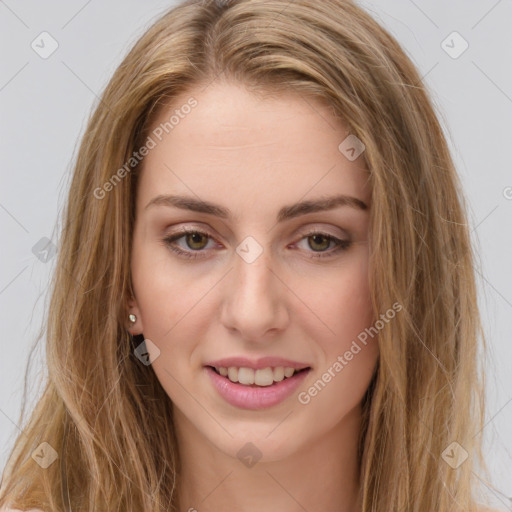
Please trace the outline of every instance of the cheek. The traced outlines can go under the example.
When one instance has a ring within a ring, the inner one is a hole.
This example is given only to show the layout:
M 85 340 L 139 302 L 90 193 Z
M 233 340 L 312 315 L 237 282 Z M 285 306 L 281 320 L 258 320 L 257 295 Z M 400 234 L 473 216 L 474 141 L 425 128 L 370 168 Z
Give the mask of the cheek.
M 323 349 L 330 354 L 341 351 L 366 328 L 371 325 L 373 318 L 373 312 L 368 281 L 368 267 L 365 251 L 353 255 L 345 264 L 330 272 L 326 278 L 318 280 L 305 279 L 302 284 L 302 296 L 307 297 L 306 303 L 315 318 L 310 322 L 310 327 L 315 329 L 317 333 L 315 339 L 322 340 Z
M 141 248 L 133 251 L 132 268 L 133 284 L 143 323 L 144 335 L 149 338 L 153 337 L 164 344 L 168 344 L 189 322 L 183 322 L 184 319 L 191 318 L 196 314 L 197 308 L 209 287 L 214 285 L 212 278 L 205 278 L 191 272 L 190 268 L 180 267 L 172 264 L 172 259 L 165 248 L 158 247 L 153 250 L 148 250 Z
M 373 324 L 374 314 L 371 302 L 368 278 L 367 259 L 361 258 L 354 261 L 349 270 L 339 273 L 330 290 L 330 296 L 323 299 L 322 310 L 326 315 L 326 321 L 335 335 L 322 337 L 324 341 L 322 347 L 326 359 L 323 367 L 319 369 L 316 382 L 309 382 L 310 387 L 306 390 L 318 414 L 322 414 L 326 411 L 334 411 L 330 419 L 334 422 L 359 403 L 368 387 L 378 359 L 379 349 L 377 336 L 368 336 L 368 330 Z
M 361 264 L 359 271 L 340 276 L 323 296 L 317 295 L 317 309 L 325 315 L 321 318 L 330 330 L 323 329 L 323 335 L 316 327 L 318 347 L 322 353 L 322 363 L 309 381 L 301 389 L 298 397 L 301 407 L 305 407 L 308 414 L 322 419 L 322 428 L 328 429 L 333 426 L 361 402 L 371 380 L 379 355 L 378 337 L 368 335 L 368 330 L 373 324 L 374 317 L 370 297 L 366 268 Z
M 188 381 L 187 389 L 194 385 L 190 380 L 190 367 L 197 368 L 201 365 L 201 354 L 199 349 L 202 340 L 206 339 L 212 322 L 212 315 L 217 311 L 212 302 L 214 294 L 210 293 L 218 284 L 219 276 L 211 270 L 198 271 L 192 266 L 174 264 L 170 256 L 156 250 L 134 253 L 132 271 L 134 287 L 141 316 L 144 337 L 152 341 L 156 346 L 155 353 L 157 357 L 152 359 L 152 366 L 158 379 L 167 393 L 177 404 L 181 404 L 185 407 L 191 397 L 182 384 Z

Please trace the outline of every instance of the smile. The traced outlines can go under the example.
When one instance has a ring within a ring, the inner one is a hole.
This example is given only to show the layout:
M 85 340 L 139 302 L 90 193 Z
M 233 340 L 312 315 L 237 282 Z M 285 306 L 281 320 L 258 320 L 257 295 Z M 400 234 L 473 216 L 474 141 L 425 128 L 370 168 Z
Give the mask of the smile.
M 244 385 L 269 386 L 282 381 L 291 377 L 295 374 L 308 369 L 306 368 L 300 370 L 290 367 L 279 366 L 274 368 L 270 367 L 255 370 L 247 367 L 235 367 L 212 367 L 215 372 L 224 377 L 226 377 L 232 382 Z
M 230 359 L 216 362 L 205 365 L 203 369 L 207 374 L 214 388 L 223 399 L 233 406 L 241 409 L 258 410 L 272 407 L 288 399 L 300 385 L 312 369 L 310 366 L 289 361 L 266 358 L 254 363 L 242 359 L 232 358 Z

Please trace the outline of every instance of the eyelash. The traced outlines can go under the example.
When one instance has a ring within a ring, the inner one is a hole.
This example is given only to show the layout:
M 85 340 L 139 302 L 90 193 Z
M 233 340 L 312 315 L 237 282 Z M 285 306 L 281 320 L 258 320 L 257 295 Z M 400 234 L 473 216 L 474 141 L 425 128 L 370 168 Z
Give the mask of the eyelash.
M 205 251 L 204 249 L 193 251 L 185 251 L 179 248 L 174 243 L 188 234 L 197 234 L 205 236 L 209 239 L 214 239 L 208 233 L 197 229 L 183 229 L 181 231 L 166 237 L 162 241 L 170 250 L 186 258 L 193 259 L 202 258 Z M 315 259 L 327 258 L 332 257 L 340 252 L 345 251 L 352 245 L 352 242 L 340 239 L 332 235 L 319 231 L 312 231 L 303 235 L 301 240 L 316 235 L 322 236 L 335 243 L 337 246 L 334 250 L 314 253 L 310 258 Z

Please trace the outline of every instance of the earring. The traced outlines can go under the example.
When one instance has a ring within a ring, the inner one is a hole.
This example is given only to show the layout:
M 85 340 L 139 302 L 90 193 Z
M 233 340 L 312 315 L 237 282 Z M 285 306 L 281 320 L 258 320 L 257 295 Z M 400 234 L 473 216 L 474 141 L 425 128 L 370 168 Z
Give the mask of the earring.
M 135 323 L 137 319 L 136 315 L 132 314 L 130 314 L 129 317 L 129 319 L 131 323 Z

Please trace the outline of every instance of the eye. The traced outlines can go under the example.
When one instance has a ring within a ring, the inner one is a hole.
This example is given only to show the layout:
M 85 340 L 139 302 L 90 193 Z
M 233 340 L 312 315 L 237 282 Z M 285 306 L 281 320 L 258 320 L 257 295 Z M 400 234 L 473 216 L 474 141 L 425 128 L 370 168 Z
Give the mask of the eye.
M 352 242 L 340 239 L 332 235 L 318 231 L 311 231 L 313 232 L 306 233 L 300 241 L 306 241 L 307 247 L 313 249 L 312 253 L 309 257 L 313 258 L 327 258 L 335 255 L 342 251 L 346 250 L 350 247 Z M 330 244 L 334 244 L 334 248 L 328 251 Z
M 164 244 L 171 250 L 181 256 L 188 258 L 195 258 L 204 257 L 203 250 L 206 246 L 205 242 L 206 242 L 211 238 L 209 234 L 203 231 L 193 228 L 185 228 L 180 231 L 163 239 Z M 181 248 L 176 242 L 183 238 L 188 249 Z
M 168 248 L 180 256 L 187 258 L 203 258 L 207 256 L 207 250 L 208 241 L 215 239 L 208 233 L 195 228 L 185 228 L 176 233 L 168 236 L 161 240 Z M 332 235 L 318 231 L 311 231 L 303 236 L 299 242 L 307 241 L 307 246 L 310 250 L 304 249 L 311 254 L 307 257 L 314 258 L 326 258 L 331 257 L 340 252 L 346 250 L 351 246 L 352 242 L 340 239 Z M 180 239 L 184 239 L 185 247 L 181 246 L 177 243 Z M 332 243 L 335 247 L 328 250 Z

